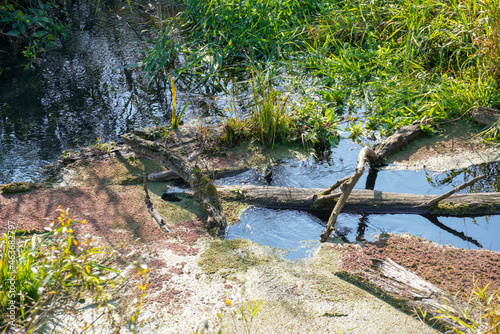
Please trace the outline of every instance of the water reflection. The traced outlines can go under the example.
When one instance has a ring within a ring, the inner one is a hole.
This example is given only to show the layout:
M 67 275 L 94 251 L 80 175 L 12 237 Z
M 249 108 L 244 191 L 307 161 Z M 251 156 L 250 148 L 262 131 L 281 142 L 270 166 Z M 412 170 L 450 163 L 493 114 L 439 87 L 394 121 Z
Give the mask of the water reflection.
M 160 75 L 147 85 L 140 69 L 129 66 L 141 62 L 146 55 L 141 51 L 149 47 L 145 41 L 154 36 L 150 31 L 154 28 L 151 17 L 142 10 L 135 8 L 132 14 L 123 1 L 102 0 L 98 12 L 86 1 L 74 1 L 67 4 L 68 20 L 71 26 L 67 39 L 57 48 L 44 54 L 35 70 L 25 71 L 20 67 L 3 73 L 0 82 L 0 183 L 32 180 L 39 177 L 39 168 L 57 159 L 64 150 L 94 143 L 99 138 L 104 141 L 117 140 L 119 135 L 132 129 L 159 124 L 169 123 L 171 116 L 171 90 L 168 78 Z M 180 108 L 189 100 L 189 105 L 183 117 L 186 120 L 200 116 L 222 115 L 233 100 L 222 97 L 232 90 L 233 82 L 242 79 L 235 73 L 223 73 L 220 78 L 211 79 L 211 83 L 193 91 L 195 77 L 181 77 L 177 85 L 177 104 Z M 208 106 L 202 110 L 198 109 L 202 105 Z

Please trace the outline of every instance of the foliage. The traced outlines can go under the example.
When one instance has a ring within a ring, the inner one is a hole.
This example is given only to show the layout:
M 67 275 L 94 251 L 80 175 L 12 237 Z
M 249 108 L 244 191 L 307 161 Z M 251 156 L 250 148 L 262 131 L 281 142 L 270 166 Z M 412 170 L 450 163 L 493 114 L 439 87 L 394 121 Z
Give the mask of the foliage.
M 35 1 L 15 0 L 4 0 L 0 7 L 0 33 L 1 37 L 4 41 L 8 40 L 12 43 L 20 43 L 24 45 L 23 54 L 28 61 L 26 68 L 31 67 L 37 59 L 39 54 L 53 47 L 55 41 L 58 36 L 66 37 L 69 26 L 57 20 L 57 16 L 64 13 L 64 8 L 54 2 L 45 1 L 39 0 Z
M 488 285 L 481 289 L 476 283 L 472 292 L 466 305 L 463 305 L 452 296 L 450 295 L 451 304 L 445 300 L 445 306 L 439 310 L 440 315 L 435 318 L 446 318 L 451 320 L 458 325 L 453 331 L 458 334 L 466 334 L 460 328 L 466 329 L 467 333 L 496 334 L 500 334 L 500 289 L 493 292 L 488 292 Z
M 269 77 L 269 72 L 260 72 L 253 68 L 253 76 L 250 81 L 252 96 L 249 102 L 249 117 L 241 119 L 234 117 L 226 119 L 227 136 L 230 141 L 245 139 L 248 135 L 264 145 L 272 146 L 276 143 L 300 142 L 306 147 L 311 146 L 317 149 L 323 150 L 337 144 L 338 138 L 336 123 L 337 118 L 334 112 L 323 104 L 311 99 L 294 100 L 291 93 L 285 93 L 275 89 L 272 78 Z
M 8 319 L 7 315 L 15 306 L 15 325 L 34 331 L 40 330 L 54 321 L 54 317 L 57 312 L 78 312 L 78 304 L 87 300 L 98 305 L 104 305 L 110 300 L 109 287 L 118 281 L 118 274 L 116 270 L 105 264 L 113 257 L 107 248 L 92 246 L 92 236 L 86 240 L 79 241 L 74 235 L 75 225 L 86 223 L 72 220 L 67 210 L 58 209 L 59 217 L 46 228 L 47 232 L 41 235 L 36 234 L 30 237 L 21 237 L 13 238 L 12 232 L 2 235 L 2 252 L 0 278 L 2 293 L 0 297 L 0 309 L 4 319 Z M 7 327 L 8 323 L 1 326 Z
M 176 130 L 179 126 L 181 121 L 182 116 L 184 113 L 189 103 L 189 102 L 186 103 L 183 108 L 179 114 L 176 113 L 176 92 L 174 82 L 171 75 L 169 75 L 170 80 L 171 84 L 172 98 L 172 128 Z
M 357 106 L 366 111 L 366 131 L 378 130 L 385 135 L 389 134 L 397 127 L 409 124 L 416 120 L 423 121 L 424 130 L 432 131 L 430 124 L 462 116 L 475 106 L 497 106 L 500 77 L 500 47 L 498 36 L 500 25 L 500 0 L 485 1 L 473 0 L 368 0 L 339 1 L 311 0 L 283 2 L 276 0 L 186 0 L 186 7 L 177 18 L 178 28 L 182 38 L 172 38 L 173 24 L 157 41 L 156 45 L 150 52 L 145 67 L 151 74 L 166 73 L 205 75 L 205 80 L 230 67 L 249 69 L 256 64 L 271 64 L 286 70 L 290 75 L 303 78 L 303 91 L 313 82 L 315 86 L 302 102 L 307 106 L 309 97 L 340 114 Z M 285 108 L 283 96 L 261 85 L 253 85 L 253 92 L 264 94 L 257 113 L 265 119 L 277 110 Z M 261 128 L 260 137 L 269 132 L 278 132 L 290 125 L 278 121 L 274 130 Z M 176 65 L 174 59 L 181 55 L 182 65 Z M 274 109 L 269 108 L 272 101 L 278 104 Z
M 89 147 L 92 148 L 93 148 L 100 152 L 105 154 L 109 154 L 114 147 L 115 147 L 115 143 L 112 141 L 108 143 L 102 141 L 100 137 L 97 137 L 97 141 L 93 144 L 89 143 Z

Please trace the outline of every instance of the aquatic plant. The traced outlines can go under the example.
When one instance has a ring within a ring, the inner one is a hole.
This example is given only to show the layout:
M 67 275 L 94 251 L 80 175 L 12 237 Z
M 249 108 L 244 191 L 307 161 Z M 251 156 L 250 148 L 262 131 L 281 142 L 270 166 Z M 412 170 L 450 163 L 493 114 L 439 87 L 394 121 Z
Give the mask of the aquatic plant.
M 355 106 L 362 107 L 368 118 L 363 132 L 378 130 L 384 135 L 390 134 L 395 128 L 420 120 L 425 131 L 432 131 L 430 124 L 463 116 L 473 107 L 478 105 L 495 107 L 498 103 L 498 93 L 500 48 L 498 38 L 500 23 L 500 0 L 484 2 L 477 0 L 398 0 L 376 1 L 355 0 L 349 2 L 317 0 L 282 2 L 276 0 L 266 1 L 258 0 L 244 1 L 186 0 L 186 7 L 178 16 L 177 26 L 182 37 L 174 39 L 163 34 L 148 56 L 155 58 L 155 70 L 145 67 L 152 75 L 169 71 L 177 75 L 204 74 L 201 84 L 223 69 L 232 67 L 250 70 L 257 64 L 269 64 L 297 78 L 309 77 L 316 80 L 302 80 L 303 91 L 310 91 L 305 97 L 312 97 L 337 113 L 353 112 Z M 182 54 L 182 66 L 175 66 L 172 56 Z M 315 89 L 308 90 L 312 81 Z M 278 98 L 269 96 L 262 101 Z

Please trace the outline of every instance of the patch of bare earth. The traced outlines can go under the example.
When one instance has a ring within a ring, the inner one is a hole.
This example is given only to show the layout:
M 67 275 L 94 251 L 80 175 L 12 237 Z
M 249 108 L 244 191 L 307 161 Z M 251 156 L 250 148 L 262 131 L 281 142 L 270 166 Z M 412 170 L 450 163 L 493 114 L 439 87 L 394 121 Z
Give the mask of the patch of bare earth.
M 432 171 L 441 172 L 452 169 L 465 168 L 474 164 L 478 164 L 500 160 L 500 150 L 496 147 L 484 144 L 476 135 L 482 128 L 473 121 L 461 121 L 443 126 L 433 134 L 429 135 L 410 143 L 402 150 L 392 155 L 387 161 L 393 163 L 392 168 L 418 170 L 425 168 Z

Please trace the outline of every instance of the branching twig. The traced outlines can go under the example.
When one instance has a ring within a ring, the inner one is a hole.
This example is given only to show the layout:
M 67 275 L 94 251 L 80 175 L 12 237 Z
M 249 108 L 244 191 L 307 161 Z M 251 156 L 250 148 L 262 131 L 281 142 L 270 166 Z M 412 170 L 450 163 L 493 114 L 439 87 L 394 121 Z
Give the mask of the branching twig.
M 483 175 L 476 177 L 473 179 L 449 191 L 444 194 L 438 196 L 431 200 L 420 205 L 419 207 L 430 207 L 435 205 L 439 202 L 449 197 L 455 193 L 475 183 L 480 180 L 484 179 L 486 175 Z

